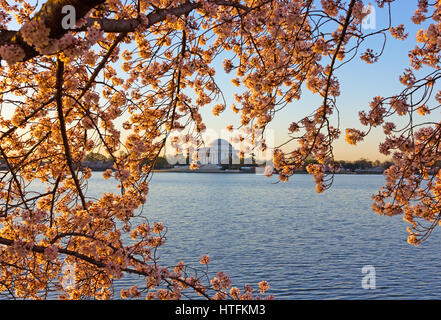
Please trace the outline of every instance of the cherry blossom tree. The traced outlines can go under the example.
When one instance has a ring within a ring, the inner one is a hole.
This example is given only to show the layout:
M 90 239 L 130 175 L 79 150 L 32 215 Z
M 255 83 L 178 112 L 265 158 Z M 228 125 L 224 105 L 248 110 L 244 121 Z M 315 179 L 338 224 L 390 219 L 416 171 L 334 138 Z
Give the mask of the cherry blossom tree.
M 2 108 L 12 108 L 13 116 L 0 115 L 0 159 L 7 169 L 0 177 L 0 293 L 14 297 L 40 299 L 57 289 L 61 298 L 77 299 L 87 297 L 106 299 L 114 297 L 112 282 L 129 273 L 145 277 L 145 286 L 127 288 L 118 293 L 122 298 L 180 299 L 188 289 L 208 299 L 254 299 L 262 297 L 246 285 L 243 289 L 233 287 L 228 276 L 221 271 L 212 279 L 208 274 L 209 256 L 201 257 L 202 268 L 179 262 L 173 267 L 162 267 L 155 253 L 165 241 L 165 227 L 159 222 L 150 222 L 139 213 L 147 198 L 152 170 L 171 131 L 188 127 L 200 135 L 206 128 L 201 115 L 202 108 L 212 106 L 214 115 L 220 115 L 227 107 L 222 89 L 215 80 L 215 60 L 222 56 L 224 70 L 242 91 L 235 94 L 236 103 L 230 107 L 240 115 L 241 126 L 264 130 L 281 108 L 297 106 L 303 87 L 322 97 L 322 106 L 308 110 L 309 116 L 294 120 L 287 130 L 297 147 L 290 151 L 282 150 L 282 146 L 274 150 L 274 161 L 280 180 L 285 181 L 312 156 L 318 163 L 308 165 L 307 170 L 315 179 L 318 193 L 332 186 L 334 166 L 333 143 L 341 134 L 335 114 L 340 90 L 335 70 L 354 58 L 373 64 L 381 56 L 368 47 L 360 54 L 363 42 L 370 37 L 406 39 L 405 27 L 389 25 L 377 30 L 363 30 L 362 22 L 369 12 L 360 0 L 126 0 L 48 0 L 40 8 L 29 1 L 0 1 L 0 101 Z M 427 237 L 439 221 L 441 182 L 441 171 L 433 171 L 439 158 L 440 123 L 414 123 L 414 114 L 427 115 L 439 106 L 429 106 L 431 94 L 438 102 L 441 97 L 434 87 L 439 77 L 440 18 L 441 4 L 419 0 L 412 23 L 432 20 L 432 24 L 418 33 L 416 48 L 410 52 L 410 66 L 399 79 L 405 87 L 402 93 L 387 98 L 374 97 L 368 112 L 360 111 L 360 121 L 368 130 L 346 129 L 346 139 L 351 145 L 361 141 L 373 127 L 383 126 L 386 139 L 380 145 L 381 152 L 393 155 L 394 164 L 386 171 L 386 185 L 374 198 L 374 210 L 383 215 L 402 214 L 411 225 L 409 243 L 418 244 Z M 80 166 L 87 153 L 101 151 L 114 162 L 114 169 L 105 171 L 102 177 L 118 179 L 120 193 L 105 193 L 98 200 L 87 194 L 87 186 L 92 170 Z M 74 265 L 75 286 L 61 286 L 65 264 Z M 401 129 L 387 118 L 409 117 L 409 124 Z M 377 7 L 390 14 L 392 0 L 376 0 Z M 423 67 L 433 68 L 433 72 L 418 80 L 413 72 Z M 66 28 L 67 14 L 74 14 L 74 26 Z M 36 180 L 44 186 L 44 191 L 36 192 L 32 185 Z M 261 296 L 270 286 L 263 281 L 258 284 Z M 123 241 L 124 235 L 130 235 L 132 242 Z M 19 27 L 12 31 L 14 18 Z

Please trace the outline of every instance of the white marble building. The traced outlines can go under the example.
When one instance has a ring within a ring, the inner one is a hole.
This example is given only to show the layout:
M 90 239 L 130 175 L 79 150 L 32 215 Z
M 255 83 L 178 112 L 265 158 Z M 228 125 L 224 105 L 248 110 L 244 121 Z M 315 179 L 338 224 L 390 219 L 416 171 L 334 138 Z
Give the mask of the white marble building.
M 223 139 L 215 139 L 208 147 L 200 148 L 198 149 L 199 161 L 200 165 L 214 164 L 220 166 L 224 164 L 236 164 L 240 163 L 239 151 L 235 150 L 231 144 L 227 141 Z

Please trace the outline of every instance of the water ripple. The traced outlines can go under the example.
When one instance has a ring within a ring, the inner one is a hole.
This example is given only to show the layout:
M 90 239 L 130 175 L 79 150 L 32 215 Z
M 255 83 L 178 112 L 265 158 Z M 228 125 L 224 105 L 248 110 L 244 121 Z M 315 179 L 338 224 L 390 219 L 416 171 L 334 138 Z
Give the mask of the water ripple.
M 306 175 L 296 175 L 293 180 L 287 183 L 272 184 L 273 180 L 254 175 L 244 175 L 157 173 L 153 177 L 144 214 L 151 221 L 162 221 L 168 228 L 167 243 L 159 252 L 164 265 L 172 265 L 180 260 L 197 265 L 201 254 L 209 254 L 211 258 L 210 270 L 214 273 L 222 269 L 232 277 L 234 285 L 248 284 L 255 285 L 262 279 L 269 281 L 271 286 L 270 293 L 281 299 L 440 299 L 441 255 L 439 248 L 440 236 L 438 231 L 421 247 L 416 248 L 406 244 L 406 223 L 399 217 L 381 217 L 371 211 L 371 197 L 383 184 L 383 176 L 336 175 L 333 188 L 321 195 L 315 193 L 312 178 Z M 376 290 L 366 290 L 362 288 L 361 282 L 364 275 L 361 270 L 364 265 L 373 265 L 376 271 Z M 89 190 L 94 190 L 97 197 L 103 192 L 109 191 L 110 185 L 95 174 L 90 183 Z M 116 288 L 142 281 L 136 277 L 131 277 L 115 284 Z

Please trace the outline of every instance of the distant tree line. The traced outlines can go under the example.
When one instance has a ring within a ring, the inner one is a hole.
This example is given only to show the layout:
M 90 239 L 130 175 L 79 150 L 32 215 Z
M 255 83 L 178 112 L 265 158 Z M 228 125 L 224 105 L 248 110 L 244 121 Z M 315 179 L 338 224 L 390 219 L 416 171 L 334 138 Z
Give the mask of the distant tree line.
M 358 160 L 352 161 L 345 161 L 347 160 L 336 161 L 335 163 L 337 167 L 341 167 L 345 169 L 348 169 L 352 171 L 359 169 L 364 170 L 372 168 L 381 167 L 385 169 L 387 169 L 394 163 L 391 161 L 385 161 L 375 160 L 373 161 L 363 158 Z M 304 164 L 303 169 L 306 170 L 306 166 L 309 164 L 314 164 L 318 163 L 317 160 L 313 159 L 307 159 Z
M 357 169 L 364 170 L 377 167 L 381 167 L 387 169 L 394 163 L 391 161 L 384 161 L 376 160 L 372 161 L 364 158 L 358 160 L 352 161 L 341 160 L 336 162 L 336 165 L 349 170 L 353 171 Z M 98 152 L 91 152 L 85 156 L 85 160 L 92 162 L 105 162 L 112 161 L 112 159 Z M 154 169 L 165 169 L 173 167 L 168 163 L 167 159 L 163 156 L 159 156 L 156 160 L 154 167 Z M 251 164 L 245 164 L 251 161 L 243 161 L 244 159 L 242 157 L 240 164 L 234 164 L 227 167 L 230 169 L 238 169 L 244 165 L 249 166 L 254 166 L 256 165 L 255 161 L 252 161 Z M 307 165 L 317 163 L 317 160 L 313 159 L 306 159 L 303 168 L 305 171 Z M 441 168 L 441 161 L 437 161 L 434 165 Z M 0 156 L 0 164 L 5 164 L 5 161 Z
M 92 152 L 88 154 L 87 154 L 85 158 L 85 161 L 98 162 L 104 162 L 111 161 L 111 159 L 100 153 L 96 152 Z
M 346 169 L 354 170 L 359 169 L 363 170 L 378 167 L 382 167 L 385 169 L 389 168 L 393 163 L 392 161 L 369 160 L 362 157 L 361 159 L 353 161 L 342 160 L 340 161 L 336 161 L 336 164 Z M 92 152 L 87 154 L 85 158 L 86 161 L 97 162 L 102 162 L 111 161 L 111 159 L 100 153 L 96 152 Z M 154 167 L 154 169 L 164 169 L 172 167 L 172 165 L 168 163 L 167 159 L 163 156 L 159 156 L 156 160 Z M 232 165 L 236 168 L 237 166 L 238 168 L 245 165 L 250 166 L 254 166 L 256 165 L 255 161 L 246 161 L 242 158 L 239 164 Z M 308 164 L 313 164 L 318 162 L 314 159 L 306 159 L 304 165 L 304 170 Z M 435 166 L 441 166 L 441 161 L 437 161 Z M 0 157 L 0 163 L 3 163 L 2 159 Z M 251 164 L 244 164 L 249 163 Z
M 337 162 L 341 167 L 352 170 L 359 169 L 363 169 L 361 170 L 368 169 L 378 167 L 384 167 L 382 168 L 387 169 L 394 163 L 391 161 L 383 161 L 383 162 L 378 160 L 372 161 L 365 159 L 358 159 L 360 160 L 352 161 L 339 161 Z

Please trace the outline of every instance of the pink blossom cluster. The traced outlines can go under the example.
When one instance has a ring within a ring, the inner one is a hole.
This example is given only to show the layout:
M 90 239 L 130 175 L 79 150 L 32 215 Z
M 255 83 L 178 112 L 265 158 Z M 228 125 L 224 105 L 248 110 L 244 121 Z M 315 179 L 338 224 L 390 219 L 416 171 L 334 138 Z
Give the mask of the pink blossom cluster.
M 100 27 L 99 23 L 95 22 L 94 25 L 87 28 L 86 44 L 89 46 L 91 46 L 93 45 L 103 38 L 104 34 L 103 30 L 101 30 L 101 25 Z
M 326 187 L 323 181 L 325 172 L 324 167 L 323 165 L 317 164 L 310 164 L 306 166 L 306 168 L 307 172 L 312 175 L 316 184 L 316 189 L 317 193 L 322 193 L 326 188 Z
M 321 4 L 324 11 L 326 13 L 330 16 L 333 17 L 337 16 L 339 10 L 337 5 L 339 1 L 333 0 L 321 0 Z
M 46 26 L 43 20 L 34 19 L 24 24 L 20 30 L 20 33 L 24 41 L 29 45 L 35 47 L 36 50 L 43 54 L 50 54 L 56 52 L 58 47 L 56 41 L 55 41 L 49 37 L 50 33 L 50 29 Z
M 407 113 L 409 109 L 409 104 L 402 98 L 397 97 L 393 97 L 390 102 L 392 108 L 396 111 L 398 115 L 402 116 L 406 114 L 408 114 Z
M 357 22 L 361 24 L 363 19 L 369 15 L 370 14 L 369 10 L 366 10 L 364 5 L 363 2 L 364 1 L 356 1 L 354 5 L 352 13 L 353 17 L 357 20 Z
M 0 57 L 6 61 L 9 65 L 13 65 L 18 62 L 25 58 L 25 53 L 22 48 L 17 45 L 12 44 L 10 45 L 6 45 L 0 46 Z
M 21 240 L 15 240 L 12 245 L 8 247 L 8 251 L 15 256 L 20 257 L 24 257 L 28 254 L 31 249 L 33 245 L 29 242 L 28 242 Z
M 390 27 L 389 32 L 390 30 L 391 35 L 395 38 L 400 40 L 404 40 L 408 37 L 408 33 L 405 33 L 405 29 L 403 24 L 401 24 L 396 27 Z
M 352 145 L 356 145 L 358 142 L 363 141 L 364 137 L 364 133 L 361 131 L 353 128 L 350 128 L 346 129 L 346 140 L 348 143 Z
M 55 245 L 51 245 L 45 249 L 44 254 L 48 260 L 55 260 L 58 256 L 58 247 Z

